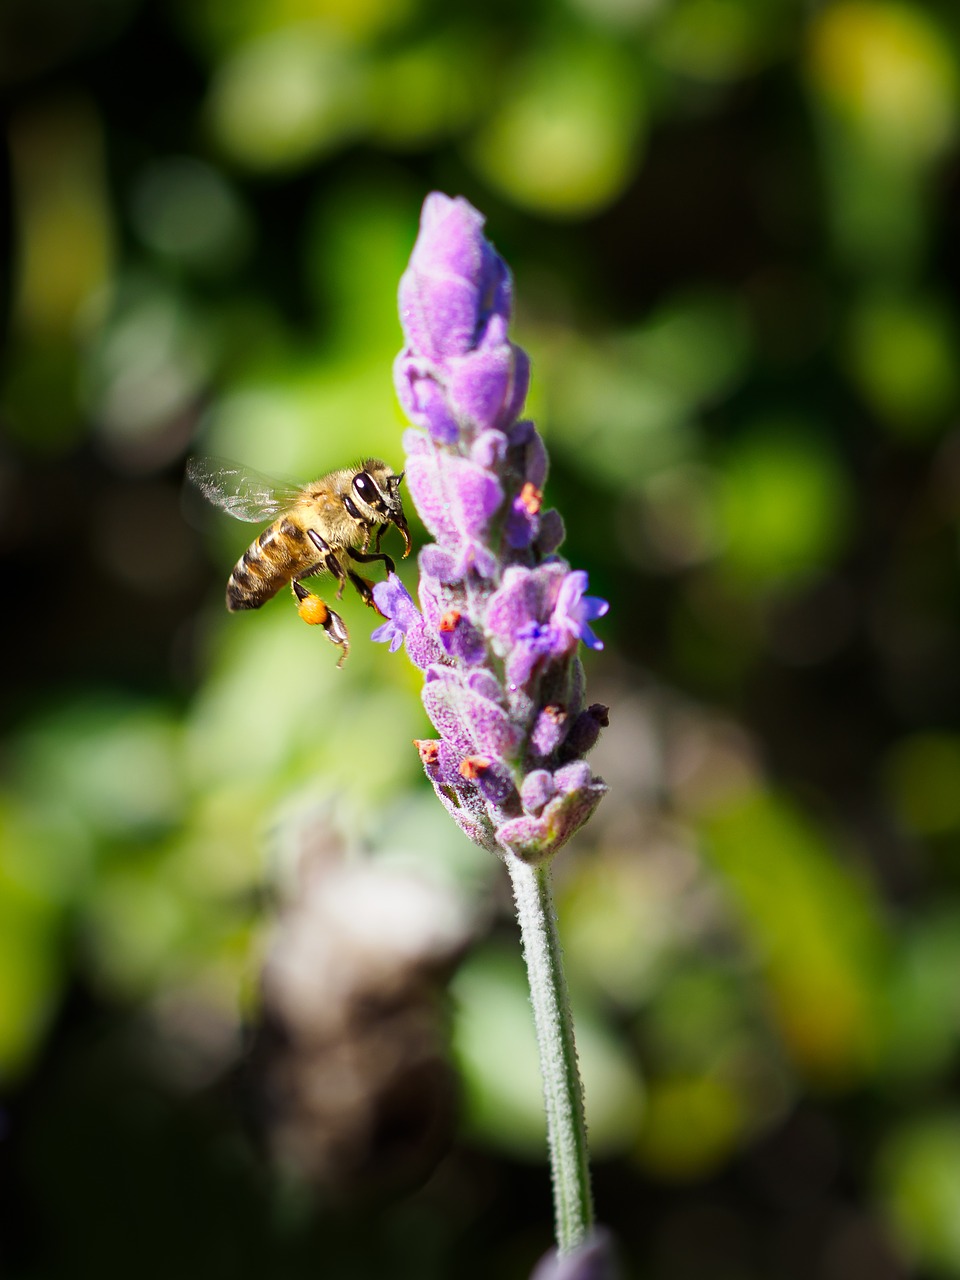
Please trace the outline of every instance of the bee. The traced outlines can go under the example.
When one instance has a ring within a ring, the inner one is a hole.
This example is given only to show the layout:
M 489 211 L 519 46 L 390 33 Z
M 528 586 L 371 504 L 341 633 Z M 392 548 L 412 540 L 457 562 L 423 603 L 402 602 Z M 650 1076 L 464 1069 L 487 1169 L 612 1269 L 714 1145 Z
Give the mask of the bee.
M 349 634 L 342 618 L 319 597 L 302 586 L 303 580 L 328 571 L 337 581 L 336 599 L 340 599 L 348 579 L 366 604 L 376 609 L 371 581 L 360 576 L 348 563 L 382 562 L 388 574 L 395 571 L 394 559 L 379 550 L 382 535 L 393 524 L 405 540 L 404 558 L 410 553 L 411 541 L 398 490 L 403 477 L 378 459 L 368 458 L 356 467 L 337 470 L 301 487 L 278 483 L 252 470 L 216 458 L 193 458 L 187 464 L 187 477 L 210 502 L 236 518 L 250 522 L 272 521 L 240 557 L 226 585 L 226 606 L 230 612 L 258 608 L 289 583 L 300 615 L 308 623 L 322 626 L 328 638 L 342 650 L 337 666 L 341 666 L 349 651 Z

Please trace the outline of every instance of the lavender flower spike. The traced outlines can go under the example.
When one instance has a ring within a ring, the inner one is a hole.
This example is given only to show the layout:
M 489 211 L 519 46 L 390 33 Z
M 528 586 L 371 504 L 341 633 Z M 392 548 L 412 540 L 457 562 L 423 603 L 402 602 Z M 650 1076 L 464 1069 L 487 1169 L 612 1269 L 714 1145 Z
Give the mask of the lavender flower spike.
M 398 294 L 406 345 L 394 365 L 399 399 L 415 428 L 405 434 L 407 484 L 419 514 L 434 540 L 420 552 L 420 610 L 395 575 L 373 589 L 376 603 L 388 621 L 373 634 L 394 649 L 405 642 L 410 659 L 424 671 L 423 703 L 439 738 L 416 744 L 437 795 L 471 839 L 502 856 L 513 853 L 532 865 L 547 861 L 591 815 L 607 788 L 581 759 L 606 723 L 606 707 L 586 704 L 578 644 L 603 649 L 590 624 L 607 613 L 607 602 L 587 595 L 587 575 L 555 554 L 564 532 L 559 514 L 541 507 L 548 462 L 544 443 L 532 423 L 520 417 L 529 383 L 529 360 L 508 338 L 513 288 L 508 268 L 483 235 L 483 217 L 466 200 L 433 193 L 424 202 L 420 232 Z

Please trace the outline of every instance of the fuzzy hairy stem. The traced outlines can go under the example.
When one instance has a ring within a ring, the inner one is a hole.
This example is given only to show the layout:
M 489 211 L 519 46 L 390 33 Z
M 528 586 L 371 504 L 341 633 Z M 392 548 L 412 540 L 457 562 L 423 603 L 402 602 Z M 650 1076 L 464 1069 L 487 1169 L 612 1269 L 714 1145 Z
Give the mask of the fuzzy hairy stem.
M 571 1009 L 562 966 L 562 957 L 551 888 L 549 864 L 533 866 L 510 854 L 506 859 L 514 891 L 531 995 L 542 1072 L 554 1200 L 558 1254 L 567 1255 L 583 1243 L 593 1225 L 593 1210 L 582 1086 L 578 1066 Z

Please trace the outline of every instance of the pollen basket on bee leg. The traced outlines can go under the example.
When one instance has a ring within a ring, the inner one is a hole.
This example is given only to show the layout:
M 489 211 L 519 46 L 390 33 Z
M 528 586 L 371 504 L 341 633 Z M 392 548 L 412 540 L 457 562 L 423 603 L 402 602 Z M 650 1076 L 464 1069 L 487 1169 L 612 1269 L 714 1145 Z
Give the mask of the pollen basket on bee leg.
M 329 620 L 330 612 L 327 605 L 320 597 L 307 592 L 302 598 L 298 598 L 297 608 L 299 616 L 308 624 L 326 626 Z

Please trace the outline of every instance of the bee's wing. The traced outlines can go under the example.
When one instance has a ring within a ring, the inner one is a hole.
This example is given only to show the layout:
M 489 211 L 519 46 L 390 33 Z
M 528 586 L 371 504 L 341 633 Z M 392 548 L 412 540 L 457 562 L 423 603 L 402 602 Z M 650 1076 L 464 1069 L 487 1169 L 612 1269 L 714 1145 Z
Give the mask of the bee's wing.
M 259 523 L 276 518 L 281 512 L 293 506 L 301 491 L 300 487 L 277 481 L 254 470 L 217 457 L 195 457 L 188 460 L 186 473 L 188 480 L 213 504 L 237 519 L 253 523 Z

